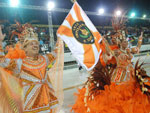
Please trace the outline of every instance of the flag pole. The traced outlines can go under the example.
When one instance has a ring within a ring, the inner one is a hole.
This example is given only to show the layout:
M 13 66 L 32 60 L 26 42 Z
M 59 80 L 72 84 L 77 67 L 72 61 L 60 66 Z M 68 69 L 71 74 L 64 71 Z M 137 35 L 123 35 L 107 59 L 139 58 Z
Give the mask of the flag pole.
M 74 3 L 78 0 L 71 0 L 72 3 Z

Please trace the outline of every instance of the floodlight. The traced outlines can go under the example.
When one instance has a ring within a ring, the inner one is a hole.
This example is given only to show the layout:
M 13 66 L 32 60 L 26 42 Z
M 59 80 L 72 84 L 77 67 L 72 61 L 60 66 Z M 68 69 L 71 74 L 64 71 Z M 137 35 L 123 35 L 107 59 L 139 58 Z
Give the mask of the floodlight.
M 55 3 L 51 1 L 49 2 L 48 3 L 48 10 L 52 10 L 55 6 Z
M 17 7 L 19 4 L 19 0 L 10 0 L 10 6 L 15 7 Z
M 116 16 L 121 16 L 122 12 L 119 10 L 118 10 L 115 12 Z
M 146 18 L 148 16 L 145 14 L 144 13 L 143 18 Z
M 99 14 L 104 14 L 104 9 L 102 8 L 98 10 Z
M 136 14 L 133 12 L 131 14 L 131 18 L 135 17 Z

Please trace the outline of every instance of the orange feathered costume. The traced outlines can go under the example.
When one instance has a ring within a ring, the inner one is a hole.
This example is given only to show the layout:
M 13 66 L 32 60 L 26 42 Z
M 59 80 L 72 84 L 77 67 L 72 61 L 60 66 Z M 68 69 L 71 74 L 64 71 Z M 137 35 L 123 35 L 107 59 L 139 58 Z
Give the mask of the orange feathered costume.
M 24 59 L 26 56 L 24 50 L 21 49 L 21 46 L 19 42 L 18 44 L 16 44 L 15 48 L 9 48 L 8 52 L 5 57 L 5 58 L 14 59 Z
M 78 90 L 78 93 L 74 94 L 78 97 L 77 98 L 74 105 L 72 107 L 72 111 L 74 111 L 76 113 L 149 113 L 150 111 L 150 101 L 149 94 L 150 96 L 149 87 L 149 82 L 150 84 L 149 77 L 144 73 L 143 72 L 143 77 L 146 78 L 148 78 L 145 83 L 141 81 L 145 80 L 138 74 L 142 74 L 141 72 L 137 74 L 137 76 L 130 76 L 130 79 L 131 80 L 118 83 L 115 83 L 110 81 L 111 79 L 110 75 L 106 74 L 107 72 L 108 71 L 103 71 L 104 68 L 97 65 L 93 71 L 93 72 L 89 78 L 88 79 L 87 85 L 83 88 Z M 138 69 L 139 71 L 141 67 L 140 65 L 140 68 L 135 68 L 135 75 L 136 75 Z M 148 91 L 146 94 L 145 91 Z
M 150 112 L 150 102 L 148 96 L 142 93 L 139 87 L 134 84 L 136 83 L 132 81 L 128 82 L 117 85 L 114 83 L 113 83 L 109 86 L 105 86 L 105 90 L 103 90 L 97 91 L 101 94 L 95 96 L 93 100 L 87 100 L 87 107 L 85 107 L 85 105 L 84 101 L 86 88 L 83 88 L 78 90 L 78 94 L 76 94 L 77 98 L 76 102 L 75 103 L 72 108 L 72 110 L 76 113 L 148 113 Z M 88 112 L 88 108 L 89 108 L 89 112 Z

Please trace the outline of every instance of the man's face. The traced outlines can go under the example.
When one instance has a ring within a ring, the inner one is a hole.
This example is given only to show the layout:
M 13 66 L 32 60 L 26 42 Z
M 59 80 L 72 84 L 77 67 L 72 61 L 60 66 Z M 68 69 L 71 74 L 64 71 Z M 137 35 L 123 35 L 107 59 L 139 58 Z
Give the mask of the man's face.
M 38 55 L 39 51 L 39 45 L 38 41 L 33 41 L 29 42 L 29 44 L 25 47 L 25 51 L 27 56 L 32 56 L 30 57 L 37 55 Z

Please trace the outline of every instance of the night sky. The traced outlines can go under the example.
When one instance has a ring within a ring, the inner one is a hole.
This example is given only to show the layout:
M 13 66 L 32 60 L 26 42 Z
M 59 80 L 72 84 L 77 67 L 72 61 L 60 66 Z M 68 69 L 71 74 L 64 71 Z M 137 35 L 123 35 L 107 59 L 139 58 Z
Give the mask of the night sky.
M 113 10 L 117 8 L 120 8 L 124 10 L 134 10 L 138 12 L 136 13 L 140 13 L 149 12 L 150 14 L 150 0 L 77 0 L 78 2 L 84 10 L 93 11 L 97 11 L 99 7 L 103 7 L 108 11 L 106 12 L 111 12 Z M 34 5 L 38 5 L 45 6 L 49 0 L 20 0 L 22 4 Z M 56 7 L 61 8 L 66 8 L 70 9 L 72 5 L 72 2 L 71 4 L 70 0 L 52 0 L 56 2 Z M 7 2 L 10 0 L 0 0 L 0 1 L 4 1 Z
M 127 11 L 128 13 L 127 12 L 128 16 L 133 10 L 136 14 L 136 16 L 140 17 L 144 14 L 147 14 L 147 17 L 150 18 L 150 0 L 78 0 L 78 2 L 83 9 L 83 10 L 88 11 L 92 11 L 97 12 L 100 7 L 102 7 L 105 9 L 106 13 L 113 13 L 115 9 L 122 9 L 123 11 Z M 13 20 L 17 18 L 17 19 L 23 23 L 33 20 L 39 20 L 41 24 L 47 24 L 47 12 L 45 11 L 36 11 L 17 9 L 7 9 L 1 8 L 0 11 L 1 15 L 0 16 L 1 19 L 7 19 L 11 22 L 13 22 Z M 109 18 L 97 16 L 94 16 L 88 15 L 89 17 L 95 25 L 100 25 L 105 24 L 103 25 L 108 25 L 111 23 Z M 49 0 L 20 0 L 21 4 L 30 5 L 46 6 Z M 58 8 L 63 8 L 70 9 L 72 6 L 72 2 L 71 4 L 70 0 L 52 0 L 55 1 L 57 9 Z M 67 14 L 65 13 L 59 13 L 53 12 L 53 23 L 57 25 L 62 23 L 64 19 Z M 7 2 L 7 4 L 9 0 L 0 0 L 0 2 Z M 146 23 L 142 21 L 137 23 Z

